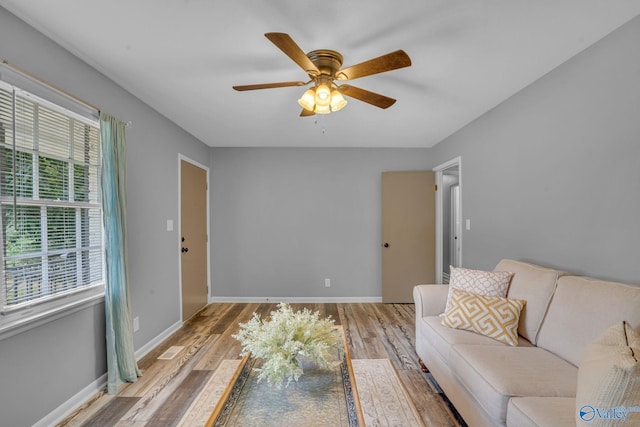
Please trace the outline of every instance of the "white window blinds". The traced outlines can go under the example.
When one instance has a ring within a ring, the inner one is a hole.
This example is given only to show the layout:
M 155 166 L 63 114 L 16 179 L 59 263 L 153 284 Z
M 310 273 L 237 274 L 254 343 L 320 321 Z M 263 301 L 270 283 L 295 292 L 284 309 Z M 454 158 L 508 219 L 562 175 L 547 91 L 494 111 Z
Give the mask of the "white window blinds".
M 0 292 L 0 311 L 7 311 L 103 283 L 102 247 L 102 212 L 100 196 L 100 151 L 98 123 L 0 81 L 0 197 L 2 238 L 2 288 Z

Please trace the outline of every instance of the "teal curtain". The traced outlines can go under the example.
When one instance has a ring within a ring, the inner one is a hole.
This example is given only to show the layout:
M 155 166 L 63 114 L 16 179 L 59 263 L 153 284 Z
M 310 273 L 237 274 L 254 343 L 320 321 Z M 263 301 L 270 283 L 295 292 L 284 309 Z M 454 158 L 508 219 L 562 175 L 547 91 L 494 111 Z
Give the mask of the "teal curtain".
M 102 176 L 101 180 L 103 212 L 103 221 L 105 236 L 105 268 L 106 274 L 105 289 L 106 336 L 108 380 L 108 394 L 117 394 L 118 385 L 124 382 L 135 382 L 140 375 L 135 358 L 128 282 L 127 259 L 126 195 L 125 190 L 126 160 L 125 123 L 103 112 L 100 112 L 100 122 L 102 157 Z

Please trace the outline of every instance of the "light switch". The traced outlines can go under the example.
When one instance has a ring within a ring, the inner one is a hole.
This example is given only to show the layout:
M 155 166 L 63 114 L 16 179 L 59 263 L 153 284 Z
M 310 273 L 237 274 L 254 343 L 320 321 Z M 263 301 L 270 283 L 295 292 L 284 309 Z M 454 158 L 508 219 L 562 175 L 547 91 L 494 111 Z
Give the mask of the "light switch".
M 166 227 L 167 231 L 172 231 L 174 230 L 173 221 L 174 220 L 168 219 L 166 223 Z
M 470 219 L 466 219 L 466 230 L 470 230 L 471 228 L 471 226 Z

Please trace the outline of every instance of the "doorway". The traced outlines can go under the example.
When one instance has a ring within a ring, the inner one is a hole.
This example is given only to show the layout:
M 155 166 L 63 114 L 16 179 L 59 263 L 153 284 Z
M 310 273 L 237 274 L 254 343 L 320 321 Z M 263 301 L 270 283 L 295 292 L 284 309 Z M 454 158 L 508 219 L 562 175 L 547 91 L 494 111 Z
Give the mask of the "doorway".
M 458 267 L 462 266 L 462 203 L 461 194 L 462 190 L 461 169 L 461 157 L 452 160 L 434 168 L 438 190 L 436 196 L 436 282 L 441 283 L 449 283 L 450 266 Z
M 180 260 L 181 302 L 182 320 L 186 321 L 192 317 L 208 304 L 209 296 L 209 281 L 208 204 L 208 181 L 209 169 L 180 155 Z

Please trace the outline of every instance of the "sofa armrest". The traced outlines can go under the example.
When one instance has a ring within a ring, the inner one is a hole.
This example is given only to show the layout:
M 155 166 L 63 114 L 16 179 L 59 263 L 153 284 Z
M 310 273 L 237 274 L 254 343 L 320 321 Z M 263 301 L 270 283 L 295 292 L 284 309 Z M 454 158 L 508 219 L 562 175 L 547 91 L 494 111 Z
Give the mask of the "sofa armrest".
M 420 319 L 427 316 L 435 316 L 444 312 L 446 304 L 449 286 L 447 285 L 435 284 L 424 284 L 415 286 L 413 292 L 414 301 L 415 305 L 416 319 Z

